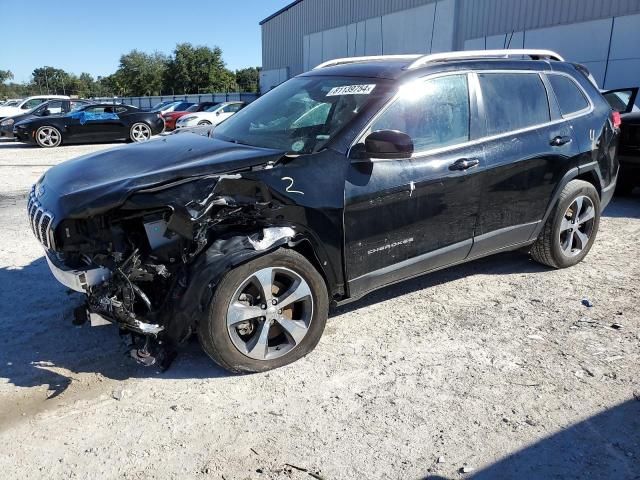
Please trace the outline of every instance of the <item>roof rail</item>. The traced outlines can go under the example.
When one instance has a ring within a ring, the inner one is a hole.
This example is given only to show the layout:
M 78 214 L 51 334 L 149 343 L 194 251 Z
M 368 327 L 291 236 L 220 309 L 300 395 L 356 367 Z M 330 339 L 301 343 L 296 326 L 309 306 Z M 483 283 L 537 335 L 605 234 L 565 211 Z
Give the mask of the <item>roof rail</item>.
M 317 65 L 313 70 L 316 70 L 336 65 L 360 62 L 382 60 L 415 60 L 419 59 L 424 56 L 419 54 L 415 54 L 413 55 L 388 55 L 370 56 L 348 57 L 333 59 Z
M 439 53 L 422 56 L 408 66 L 408 70 L 419 68 L 433 62 L 442 62 L 452 60 L 476 59 L 487 58 L 505 58 L 517 56 L 527 56 L 533 59 L 544 59 L 560 61 L 564 61 L 564 58 L 557 53 L 550 50 L 530 49 L 505 49 L 501 50 L 490 50 L 462 51 Z

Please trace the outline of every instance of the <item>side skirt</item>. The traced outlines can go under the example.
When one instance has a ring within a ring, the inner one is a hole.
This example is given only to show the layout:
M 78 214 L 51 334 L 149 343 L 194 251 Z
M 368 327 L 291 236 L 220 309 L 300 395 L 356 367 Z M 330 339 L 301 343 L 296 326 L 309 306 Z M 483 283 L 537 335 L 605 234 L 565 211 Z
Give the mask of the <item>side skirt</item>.
M 358 300 L 372 292 L 395 284 L 431 273 L 466 263 L 496 254 L 520 249 L 533 244 L 536 238 L 504 246 L 493 250 L 471 255 L 461 260 L 445 263 L 441 263 L 451 252 L 452 247 L 462 248 L 468 249 L 473 242 L 470 240 L 441 249 L 362 276 L 348 282 L 349 290 L 351 296 L 342 300 L 332 302 L 332 306 L 339 306 L 351 303 Z M 375 287 L 371 278 L 379 278 L 382 282 Z M 426 266 L 431 262 L 431 267 Z

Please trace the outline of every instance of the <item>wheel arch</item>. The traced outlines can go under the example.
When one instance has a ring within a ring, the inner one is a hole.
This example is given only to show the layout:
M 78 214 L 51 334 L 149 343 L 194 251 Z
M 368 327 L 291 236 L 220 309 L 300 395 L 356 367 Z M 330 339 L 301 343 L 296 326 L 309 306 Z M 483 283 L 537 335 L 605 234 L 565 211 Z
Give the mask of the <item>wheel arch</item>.
M 597 167 L 597 162 L 579 167 L 574 167 L 567 172 L 558 183 L 548 204 L 544 216 L 532 234 L 529 240 L 535 240 L 540 234 L 549 217 L 558 203 L 561 193 L 568 183 L 574 180 L 582 180 L 592 184 L 596 189 L 600 198 L 602 199 L 603 183 Z
M 200 318 L 206 311 L 215 291 L 216 286 L 227 272 L 245 263 L 273 252 L 281 248 L 294 250 L 308 260 L 324 279 L 329 295 L 342 288 L 331 283 L 331 274 L 323 265 L 327 266 L 327 261 L 322 260 L 323 256 L 313 246 L 315 242 L 303 233 L 299 233 L 290 227 L 268 227 L 251 233 L 243 232 L 230 233 L 212 243 L 196 260 L 189 268 L 188 283 L 177 304 L 173 313 L 172 325 L 169 330 L 175 332 L 171 335 L 177 338 L 183 337 L 185 331 L 195 329 Z

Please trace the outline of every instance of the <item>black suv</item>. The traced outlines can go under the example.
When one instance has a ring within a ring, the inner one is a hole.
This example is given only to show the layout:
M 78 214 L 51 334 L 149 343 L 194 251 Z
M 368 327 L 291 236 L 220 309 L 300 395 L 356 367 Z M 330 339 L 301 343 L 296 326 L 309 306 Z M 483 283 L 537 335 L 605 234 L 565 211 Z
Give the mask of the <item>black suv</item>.
M 183 133 L 82 157 L 51 168 L 33 187 L 28 204 L 30 222 L 57 280 L 86 295 L 86 304 L 76 310 L 76 322 L 115 323 L 135 339 L 132 355 L 146 364 L 168 364 L 177 345 L 196 332 L 205 351 L 225 369 L 246 372 L 268 370 L 297 360 L 316 347 L 324 328 L 330 306 L 357 299 L 371 291 L 422 274 L 503 251 L 528 247 L 534 259 L 556 269 L 580 263 L 594 243 L 602 210 L 612 198 L 618 170 L 616 156 L 618 130 L 613 124 L 611 107 L 579 67 L 565 62 L 554 52 L 512 50 L 412 56 L 372 57 L 334 60 L 277 87 L 222 124 L 201 134 Z

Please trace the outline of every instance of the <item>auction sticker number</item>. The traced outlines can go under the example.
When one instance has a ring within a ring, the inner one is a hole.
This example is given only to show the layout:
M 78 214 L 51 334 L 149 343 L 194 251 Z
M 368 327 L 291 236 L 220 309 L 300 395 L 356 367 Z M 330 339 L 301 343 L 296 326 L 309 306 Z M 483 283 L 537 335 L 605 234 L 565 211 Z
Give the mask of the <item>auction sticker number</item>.
M 369 95 L 374 89 L 376 85 L 374 84 L 367 85 L 352 85 L 336 87 L 332 88 L 327 94 L 327 97 L 331 96 L 350 95 Z

